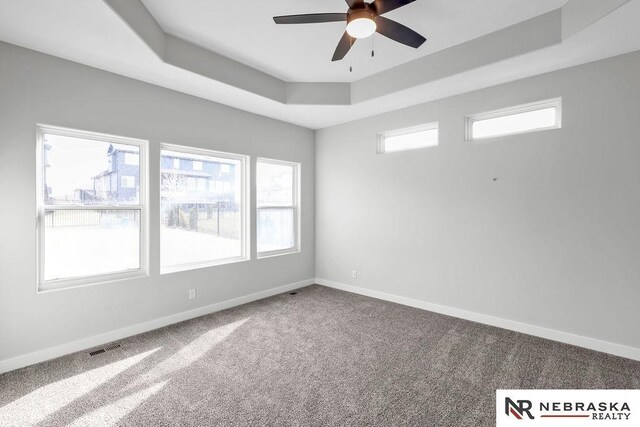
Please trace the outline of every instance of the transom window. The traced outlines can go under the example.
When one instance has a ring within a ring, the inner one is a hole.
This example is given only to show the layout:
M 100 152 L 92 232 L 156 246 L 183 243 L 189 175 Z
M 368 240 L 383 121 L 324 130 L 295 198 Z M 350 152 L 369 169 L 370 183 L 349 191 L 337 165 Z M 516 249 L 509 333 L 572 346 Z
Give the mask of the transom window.
M 542 101 L 474 115 L 467 117 L 466 126 L 467 140 L 479 140 L 503 136 L 561 128 L 561 98 L 549 100 Z
M 256 164 L 257 212 L 257 242 L 258 256 L 261 257 L 295 252 L 299 250 L 299 210 L 298 206 L 299 194 L 299 171 L 300 165 L 296 163 L 267 159 L 258 159 Z
M 38 126 L 38 213 L 39 289 L 43 290 L 116 279 L 146 274 L 146 236 L 144 232 L 146 217 L 145 165 L 147 142 L 139 140 L 48 126 Z
M 161 207 L 160 219 L 161 255 L 161 273 L 202 267 L 243 260 L 247 259 L 248 248 L 246 226 L 246 170 L 247 156 L 170 145 L 161 145 L 161 180 L 160 185 Z M 218 172 L 224 164 L 230 172 L 222 177 Z M 176 158 L 181 158 L 180 167 L 176 168 Z
M 378 153 L 382 154 L 387 153 L 401 151 L 412 150 L 422 148 L 433 147 L 438 145 L 438 122 L 386 132 L 378 135 Z

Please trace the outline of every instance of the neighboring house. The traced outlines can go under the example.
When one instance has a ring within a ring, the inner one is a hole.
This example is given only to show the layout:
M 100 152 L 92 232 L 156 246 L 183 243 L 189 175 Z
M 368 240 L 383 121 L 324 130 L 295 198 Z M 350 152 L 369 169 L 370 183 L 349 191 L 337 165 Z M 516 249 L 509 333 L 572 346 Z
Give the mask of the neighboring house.
M 163 199 L 167 199 L 183 204 L 212 204 L 222 202 L 226 205 L 233 205 L 235 201 L 235 165 L 231 163 L 195 160 L 191 158 L 176 155 L 161 157 L 161 194 Z M 93 177 L 89 182 L 79 185 L 75 192 L 75 199 L 85 202 L 95 201 L 125 202 L 137 199 L 140 190 L 139 155 L 137 151 L 114 147 L 110 144 L 107 154 L 109 158 L 109 166 L 107 170 Z
M 93 177 L 90 181 L 80 184 L 75 191 L 75 199 L 85 202 L 98 201 L 106 201 L 119 203 L 136 200 L 139 194 L 139 155 L 137 151 L 117 148 L 110 144 L 107 154 L 109 158 L 109 165 L 107 170 Z
M 236 203 L 234 186 L 235 180 L 235 164 L 218 161 L 202 161 L 177 155 L 163 156 L 161 160 L 161 190 L 162 198 L 188 204 L 208 204 L 220 202 L 227 204 L 232 204 Z

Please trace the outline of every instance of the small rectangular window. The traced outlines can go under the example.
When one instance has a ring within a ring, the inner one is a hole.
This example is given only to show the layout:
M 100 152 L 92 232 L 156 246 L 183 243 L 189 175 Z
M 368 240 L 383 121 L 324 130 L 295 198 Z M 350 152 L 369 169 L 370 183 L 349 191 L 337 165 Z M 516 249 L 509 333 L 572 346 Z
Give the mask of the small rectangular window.
M 146 197 L 144 192 L 146 141 L 47 126 L 38 126 L 38 202 L 39 290 L 55 289 L 84 284 L 101 282 L 145 274 L 146 245 L 145 226 Z M 113 166 L 127 164 L 126 169 Z
M 467 140 L 478 140 L 490 138 L 560 128 L 561 126 L 561 98 L 537 102 L 485 113 L 477 114 L 467 117 L 466 122 Z
M 299 196 L 298 192 L 299 184 L 299 164 L 295 163 L 266 159 L 258 159 L 256 164 L 257 230 L 257 248 L 259 257 L 277 255 L 299 251 L 299 234 L 298 229 L 299 215 L 298 202 Z
M 161 145 L 161 164 L 166 164 L 170 158 L 180 157 L 185 162 L 200 166 L 200 171 L 180 169 L 162 169 L 160 186 L 161 204 L 161 222 L 160 233 L 161 255 L 161 272 L 165 273 L 239 261 L 247 259 L 248 247 L 246 225 L 246 156 L 178 146 Z M 222 191 L 222 187 L 214 176 L 221 164 L 229 164 L 231 173 L 225 179 L 226 191 Z
M 410 150 L 429 147 L 433 147 L 438 145 L 438 123 L 431 123 L 414 127 L 386 132 L 378 135 L 378 151 L 380 154 L 392 152 Z
M 125 164 L 127 165 L 134 166 L 138 166 L 139 164 L 139 154 L 137 153 L 124 153 Z
M 124 188 L 135 188 L 135 177 L 133 176 L 122 176 L 121 179 L 121 186 Z
M 176 158 L 174 158 L 173 161 L 173 168 L 175 169 L 179 169 L 180 167 L 180 159 Z
M 193 161 L 193 170 L 199 171 L 203 170 L 203 163 L 200 161 Z
M 207 179 L 203 178 L 198 178 L 197 183 L 197 191 L 206 191 L 207 187 Z

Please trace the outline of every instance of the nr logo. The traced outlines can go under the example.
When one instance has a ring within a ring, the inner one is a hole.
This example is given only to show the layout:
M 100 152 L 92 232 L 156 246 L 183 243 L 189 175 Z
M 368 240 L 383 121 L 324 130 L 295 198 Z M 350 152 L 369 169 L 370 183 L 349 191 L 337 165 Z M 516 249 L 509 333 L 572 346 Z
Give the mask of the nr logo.
M 530 400 L 518 400 L 514 401 L 507 396 L 505 399 L 505 411 L 506 415 L 511 416 L 511 415 L 520 420 L 524 418 L 525 412 L 529 419 L 534 419 L 534 417 L 531 413 L 532 404 Z

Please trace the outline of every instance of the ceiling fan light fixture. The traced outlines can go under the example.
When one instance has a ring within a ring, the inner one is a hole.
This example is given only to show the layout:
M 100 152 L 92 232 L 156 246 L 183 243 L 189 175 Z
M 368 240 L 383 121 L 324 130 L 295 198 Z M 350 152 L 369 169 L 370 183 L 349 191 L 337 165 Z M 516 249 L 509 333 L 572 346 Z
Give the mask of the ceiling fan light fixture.
M 365 38 L 371 36 L 376 32 L 377 26 L 374 20 L 373 14 L 366 10 L 362 10 L 349 14 L 346 30 L 349 35 L 354 38 Z

